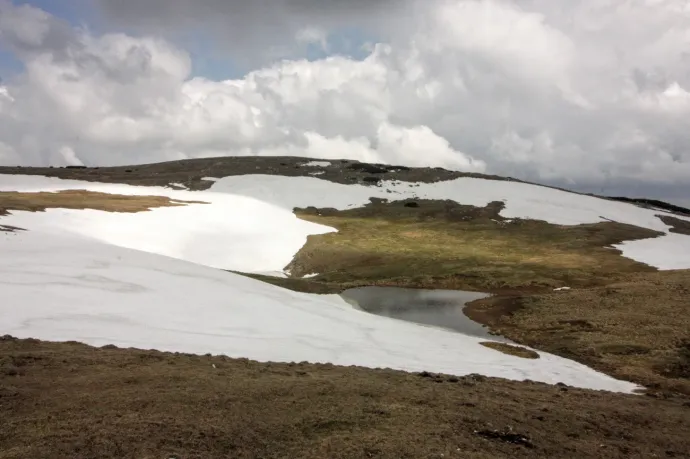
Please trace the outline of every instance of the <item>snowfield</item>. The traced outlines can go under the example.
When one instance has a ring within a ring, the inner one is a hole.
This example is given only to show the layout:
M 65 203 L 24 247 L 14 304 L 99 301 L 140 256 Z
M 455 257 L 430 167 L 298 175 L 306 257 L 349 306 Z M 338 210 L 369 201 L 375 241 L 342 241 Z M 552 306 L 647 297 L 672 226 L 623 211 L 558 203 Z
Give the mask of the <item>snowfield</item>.
M 529 218 L 562 225 L 573 225 L 611 220 L 667 233 L 661 237 L 623 243 L 616 246 L 626 257 L 663 269 L 690 269 L 690 236 L 669 233 L 669 227 L 656 216 L 664 212 L 639 207 L 631 204 L 606 200 L 524 183 L 467 178 L 435 183 L 383 182 L 381 186 L 343 185 L 313 177 L 291 177 L 267 175 L 248 175 L 210 179 L 215 182 L 208 191 L 186 191 L 160 187 L 144 187 L 65 180 L 38 176 L 0 175 L 0 191 L 51 191 L 79 189 L 129 195 L 159 195 L 181 200 L 200 200 L 211 204 L 157 209 L 139 214 L 118 214 L 96 211 L 50 209 L 44 213 L 16 212 L 2 220 L 4 224 L 32 228 L 61 229 L 120 246 L 165 255 L 219 268 L 248 272 L 281 272 L 304 244 L 308 235 L 336 231 L 331 228 L 297 219 L 291 211 L 296 207 L 330 207 L 342 210 L 366 205 L 372 197 L 399 200 L 411 198 L 424 199 L 451 199 L 461 204 L 483 206 L 493 201 L 503 201 L 506 207 L 500 214 L 506 218 Z
M 0 333 L 50 340 L 78 340 L 94 345 L 110 344 L 172 351 L 222 354 L 265 361 L 307 361 L 465 375 L 472 373 L 626 392 L 636 389 L 634 384 L 616 380 L 577 363 L 544 353 L 536 360 L 518 358 L 478 345 L 482 339 L 372 315 L 352 308 L 340 296 L 297 293 L 213 268 L 279 275 L 310 236 L 336 230 L 299 219 L 292 213 L 294 207 L 329 207 L 344 209 L 366 205 L 372 196 L 389 199 L 451 199 L 463 204 L 484 206 L 493 201 L 503 201 L 505 218 L 533 218 L 564 226 L 613 220 L 667 233 L 661 237 L 619 244 L 624 255 L 663 269 L 690 268 L 690 236 L 668 233 L 668 226 L 655 216 L 661 212 L 630 205 L 522 183 L 465 178 L 431 184 L 386 182 L 374 187 L 338 184 L 312 177 L 255 175 L 215 178 L 209 191 L 194 191 L 75 181 L 35 176 L 0 175 L 0 191 L 54 191 L 76 189 L 128 195 L 154 195 L 205 203 L 155 209 L 142 213 L 118 213 L 90 210 L 49 209 L 44 212 L 16 212 L 0 218 L 0 224 L 28 229 L 12 233 L 0 232 L 0 286 L 2 294 Z
M 377 316 L 354 309 L 337 295 L 315 295 L 293 292 L 238 275 L 172 258 L 117 247 L 75 235 L 27 231 L 0 234 L 0 286 L 2 293 L 0 334 L 60 341 L 75 340 L 98 346 L 108 344 L 126 347 L 197 353 L 210 353 L 268 361 L 303 361 L 390 368 L 411 371 L 429 371 L 460 375 L 474 373 L 520 380 L 529 379 L 551 383 L 561 382 L 574 386 L 631 393 L 638 386 L 614 379 L 577 363 L 545 353 L 535 360 L 511 356 L 480 346 L 481 339 Z

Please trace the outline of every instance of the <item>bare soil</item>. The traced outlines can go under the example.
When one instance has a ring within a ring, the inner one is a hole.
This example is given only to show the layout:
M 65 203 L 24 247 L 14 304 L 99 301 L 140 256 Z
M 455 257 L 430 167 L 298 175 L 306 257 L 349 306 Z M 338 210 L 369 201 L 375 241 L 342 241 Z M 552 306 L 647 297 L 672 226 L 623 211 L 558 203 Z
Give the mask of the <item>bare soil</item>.
M 661 458 L 690 456 L 690 402 L 681 398 L 666 399 L 592 391 L 528 382 L 515 382 L 478 376 L 456 377 L 423 373 L 419 374 L 328 365 L 262 363 L 219 356 L 197 356 L 108 347 L 94 348 L 76 343 L 53 343 L 4 337 L 0 342 L 0 459 L 65 458 L 347 458 Z

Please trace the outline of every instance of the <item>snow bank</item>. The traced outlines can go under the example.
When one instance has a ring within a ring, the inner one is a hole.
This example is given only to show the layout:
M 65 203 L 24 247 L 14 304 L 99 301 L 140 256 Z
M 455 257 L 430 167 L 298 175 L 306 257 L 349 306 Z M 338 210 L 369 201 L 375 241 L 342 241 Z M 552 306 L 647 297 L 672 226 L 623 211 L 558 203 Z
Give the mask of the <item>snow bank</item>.
M 645 239 L 633 241 L 626 241 L 620 244 L 614 245 L 614 247 L 622 251 L 624 256 L 650 265 L 656 267 L 661 270 L 684 269 L 690 269 L 690 236 L 674 233 L 670 233 L 658 238 Z
M 291 210 L 258 200 L 249 196 L 208 191 L 180 191 L 162 187 L 145 187 L 72 181 L 38 177 L 0 175 L 0 190 L 25 191 L 55 191 L 67 189 L 83 189 L 115 194 L 168 196 L 173 199 L 202 201 L 209 204 L 194 204 L 178 207 L 156 208 L 146 212 L 132 213 L 118 213 L 92 210 L 48 209 L 44 212 L 14 212 L 1 219 L 3 223 L 33 230 L 77 234 L 115 245 L 178 258 L 213 267 L 247 272 L 282 271 L 306 241 L 308 235 L 332 232 L 336 229 L 298 219 Z
M 244 175 L 217 179 L 209 191 L 175 191 L 168 188 L 140 187 L 71 181 L 45 177 L 0 175 L 0 189 L 24 191 L 71 189 L 77 188 L 123 194 L 151 194 L 168 196 L 175 199 L 209 201 L 214 205 L 205 207 L 197 205 L 175 208 L 155 209 L 149 213 L 125 216 L 100 212 L 87 218 L 78 211 L 49 210 L 46 214 L 21 215 L 20 211 L 2 220 L 5 224 L 25 227 L 47 220 L 50 226 L 60 225 L 109 243 L 189 260 L 212 266 L 243 271 L 281 271 L 305 242 L 307 236 L 336 230 L 296 219 L 291 211 L 296 207 L 331 207 L 342 210 L 365 205 L 374 197 L 392 200 L 412 199 L 450 199 L 465 205 L 484 206 L 493 201 L 505 202 L 502 217 L 542 220 L 553 224 L 568 225 L 615 221 L 666 233 L 666 236 L 617 245 L 625 256 L 661 269 L 690 268 L 689 235 L 668 235 L 669 227 L 656 216 L 663 212 L 643 208 L 627 203 L 597 198 L 529 184 L 464 177 L 448 181 L 428 184 L 393 181 L 381 182 L 380 186 L 344 185 L 313 177 L 290 177 L 270 175 Z M 125 233 L 112 231 L 121 224 Z
M 0 334 L 59 341 L 75 340 L 98 346 L 112 344 L 123 347 L 152 348 L 169 351 L 222 354 L 265 361 L 304 361 L 391 368 L 412 371 L 431 371 L 460 375 L 475 373 L 518 380 L 529 379 L 551 383 L 562 382 L 573 386 L 627 392 L 637 389 L 634 384 L 616 380 L 577 363 L 545 353 L 535 360 L 506 355 L 479 345 L 480 339 L 460 334 L 376 316 L 354 309 L 338 296 L 296 293 L 237 275 L 171 258 L 117 247 L 72 234 L 47 233 L 36 230 L 16 233 L 0 233 L 0 283 L 5 301 L 0 302 Z
M 371 197 L 399 200 L 411 198 L 420 199 L 449 199 L 465 205 L 484 206 L 494 201 L 502 201 L 506 205 L 501 215 L 508 219 L 518 218 L 542 220 L 553 224 L 570 225 L 614 221 L 667 233 L 661 237 L 623 243 L 616 246 L 627 257 L 663 269 L 690 269 L 690 236 L 669 233 L 669 227 L 656 216 L 662 212 L 626 203 L 609 200 L 523 183 L 472 178 L 468 177 L 437 183 L 382 182 L 380 187 L 338 184 L 310 177 L 291 177 L 260 175 L 227 177 L 219 180 L 213 187 L 213 191 L 241 194 L 288 209 L 299 207 L 331 207 L 342 210 L 367 204 Z

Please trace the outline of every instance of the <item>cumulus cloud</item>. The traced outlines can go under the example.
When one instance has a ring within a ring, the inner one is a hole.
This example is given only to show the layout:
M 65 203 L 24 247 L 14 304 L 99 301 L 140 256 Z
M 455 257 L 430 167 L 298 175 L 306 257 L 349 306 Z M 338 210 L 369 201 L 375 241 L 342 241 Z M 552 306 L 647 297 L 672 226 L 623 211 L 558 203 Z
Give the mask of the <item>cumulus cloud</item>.
M 25 63 L 26 72 L 0 90 L 0 162 L 120 164 L 217 155 L 294 155 L 444 167 L 494 173 L 576 186 L 623 186 L 632 182 L 680 186 L 690 182 L 690 134 L 686 128 L 690 107 L 690 34 L 690 11 L 678 0 L 650 0 L 645 2 L 525 0 L 429 0 L 421 10 L 419 2 L 320 2 L 305 0 L 267 2 L 203 2 L 150 0 L 102 4 L 114 16 L 156 29 L 156 21 L 168 21 L 180 28 L 213 17 L 209 29 L 226 20 L 235 34 L 254 26 L 260 31 L 287 17 L 278 32 L 297 41 L 319 42 L 326 49 L 329 29 L 351 21 L 370 27 L 391 8 L 383 40 L 362 61 L 335 55 L 315 61 L 301 59 L 281 60 L 253 70 L 240 79 L 219 81 L 190 76 L 190 55 L 159 35 L 95 34 L 75 28 L 39 10 L 0 0 L 0 40 Z M 263 41 L 259 35 L 247 50 Z

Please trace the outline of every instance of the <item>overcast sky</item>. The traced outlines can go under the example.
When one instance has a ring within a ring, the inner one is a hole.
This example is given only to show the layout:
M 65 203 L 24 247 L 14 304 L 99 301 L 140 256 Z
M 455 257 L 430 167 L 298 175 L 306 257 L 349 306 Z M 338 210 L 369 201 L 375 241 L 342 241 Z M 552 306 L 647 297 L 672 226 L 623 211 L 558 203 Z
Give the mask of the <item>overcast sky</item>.
M 115 165 L 219 155 L 292 155 L 433 166 L 511 176 L 593 192 L 647 195 L 690 206 L 690 7 L 684 0 L 173 0 L 0 0 L 0 165 Z

